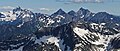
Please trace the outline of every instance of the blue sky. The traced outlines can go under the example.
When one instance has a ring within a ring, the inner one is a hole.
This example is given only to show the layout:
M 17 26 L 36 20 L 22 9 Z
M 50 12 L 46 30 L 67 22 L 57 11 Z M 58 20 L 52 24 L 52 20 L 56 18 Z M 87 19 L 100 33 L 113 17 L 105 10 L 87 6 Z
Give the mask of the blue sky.
M 10 10 L 18 6 L 20 6 L 20 7 L 32 10 L 34 12 L 38 12 L 50 14 L 56 11 L 60 8 L 61 8 L 67 12 L 71 10 L 75 10 L 76 11 L 81 7 L 86 8 L 84 9 L 88 9 L 93 12 L 101 12 L 99 11 L 104 12 L 105 11 L 111 14 L 118 15 L 120 15 L 120 0 L 99 0 L 97 1 L 101 1 L 104 3 L 99 3 L 95 0 L 87 0 L 89 1 L 81 0 L 0 0 L 0 11 L 3 11 Z M 91 1 L 93 2 L 90 2 Z

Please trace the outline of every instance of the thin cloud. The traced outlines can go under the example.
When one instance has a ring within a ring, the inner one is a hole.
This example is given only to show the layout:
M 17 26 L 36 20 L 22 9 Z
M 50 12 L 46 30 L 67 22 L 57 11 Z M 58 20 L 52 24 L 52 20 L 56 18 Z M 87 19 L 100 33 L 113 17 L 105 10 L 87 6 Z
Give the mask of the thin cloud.
M 0 9 L 0 11 L 10 11 L 18 7 L 8 6 L 1 6 Z M 33 11 L 35 9 L 29 8 L 21 8 L 23 9 L 27 9 Z
M 51 11 L 53 9 L 45 8 L 39 8 L 40 11 Z
M 0 7 L 0 9 L 14 9 L 16 7 L 8 6 L 4 6 Z
M 27 8 L 28 10 L 33 11 L 35 9 L 29 8 Z M 23 7 L 23 9 L 24 9 L 24 8 Z
M 39 11 L 42 13 L 47 13 L 45 14 L 52 12 L 50 11 L 54 11 L 52 9 L 48 8 L 38 8 L 38 12 Z
M 55 0 L 58 2 L 65 2 L 78 3 L 100 3 L 105 1 L 102 0 Z
M 94 2 L 99 3 L 100 2 L 104 2 L 101 0 L 70 0 L 73 2 L 84 3 L 88 2 L 89 3 Z

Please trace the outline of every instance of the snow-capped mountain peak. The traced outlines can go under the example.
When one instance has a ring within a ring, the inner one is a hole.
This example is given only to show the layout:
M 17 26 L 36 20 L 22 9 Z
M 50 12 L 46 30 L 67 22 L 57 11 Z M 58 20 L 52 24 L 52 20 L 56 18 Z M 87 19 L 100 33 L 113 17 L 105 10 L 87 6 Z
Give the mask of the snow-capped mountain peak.
M 61 14 L 65 14 L 65 13 L 61 8 L 55 13 Z
M 67 13 L 72 16 L 77 16 L 77 13 L 74 11 L 72 10 Z
M 1 15 L 0 18 L 1 16 L 0 21 L 11 21 L 12 22 L 16 20 L 16 19 L 21 19 L 27 17 L 34 17 L 34 13 L 29 10 L 25 9 L 20 8 L 22 7 L 18 7 L 14 9 L 12 10 L 14 11 L 2 12 L 1 11 Z M 18 21 L 19 20 L 17 20 L 17 21 Z
M 1 15 L 0 21 L 11 21 L 16 20 L 16 15 L 12 13 L 14 12 L 10 11 L 7 11 L 9 12 L 1 12 L 2 16 Z
M 91 12 L 87 9 L 85 9 L 81 7 L 77 12 Z
M 57 12 L 53 13 L 51 16 L 63 15 L 67 13 L 60 8 Z
M 13 8 L 13 12 L 20 11 L 24 10 L 19 6 L 17 7 L 14 9 Z

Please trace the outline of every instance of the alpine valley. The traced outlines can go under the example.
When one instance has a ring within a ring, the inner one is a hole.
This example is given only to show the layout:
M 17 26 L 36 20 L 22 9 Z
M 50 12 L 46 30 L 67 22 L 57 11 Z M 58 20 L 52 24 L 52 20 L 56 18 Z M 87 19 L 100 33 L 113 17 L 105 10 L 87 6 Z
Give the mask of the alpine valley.
M 88 10 L 81 7 L 78 11 L 74 11 L 72 10 L 67 13 L 61 9 L 50 15 L 48 14 L 39 13 L 35 13 L 27 9 L 23 9 L 20 7 L 19 7 L 7 12 L 0 12 L 0 51 L 120 51 L 120 16 L 116 16 L 105 12 L 102 12 L 94 13 Z

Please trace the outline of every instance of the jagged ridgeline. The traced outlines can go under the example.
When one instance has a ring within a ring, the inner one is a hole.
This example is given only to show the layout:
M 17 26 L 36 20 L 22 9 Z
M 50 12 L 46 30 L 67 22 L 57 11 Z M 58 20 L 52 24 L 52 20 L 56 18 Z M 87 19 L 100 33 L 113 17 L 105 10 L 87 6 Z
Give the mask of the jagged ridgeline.
M 60 9 L 54 13 L 50 15 L 48 14 L 39 13 L 35 13 L 27 9 L 23 9 L 20 7 L 19 7 L 7 12 L 0 12 L 0 51 L 113 51 L 119 51 L 120 45 L 120 24 L 120 16 L 116 16 L 105 12 L 101 12 L 95 13 L 92 12 L 87 9 L 81 8 L 77 11 L 70 10 L 67 14 L 64 10 Z

